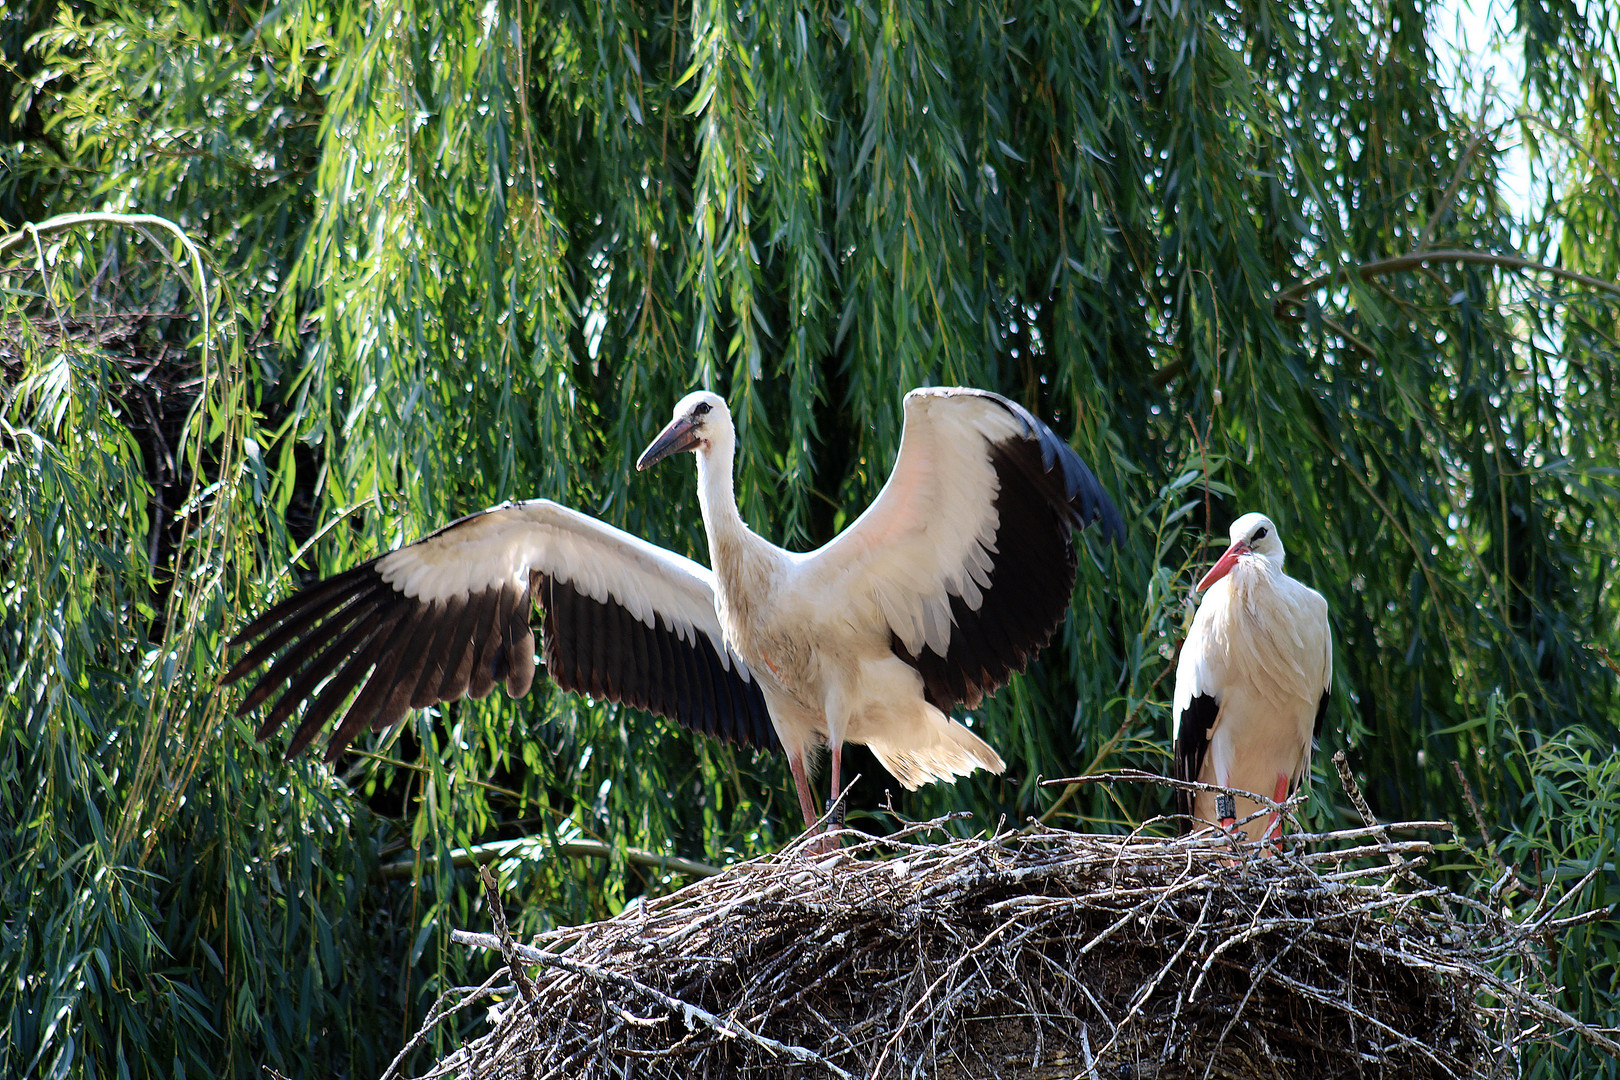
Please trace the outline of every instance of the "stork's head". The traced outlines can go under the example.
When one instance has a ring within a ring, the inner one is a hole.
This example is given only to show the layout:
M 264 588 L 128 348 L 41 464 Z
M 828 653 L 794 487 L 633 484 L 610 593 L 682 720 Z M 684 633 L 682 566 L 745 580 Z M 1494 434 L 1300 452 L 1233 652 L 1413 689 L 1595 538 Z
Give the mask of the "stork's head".
M 723 398 L 711 391 L 696 391 L 682 398 L 675 406 L 672 419 L 639 457 L 636 464 L 637 470 L 643 470 L 668 456 L 682 451 L 709 452 L 718 443 L 729 445 L 734 436 L 729 411 Z
M 1280 569 L 1285 556 L 1285 551 L 1274 523 L 1262 513 L 1252 512 L 1235 519 L 1230 530 L 1230 546 L 1198 583 L 1195 590 L 1202 592 L 1228 574 L 1244 556 L 1259 556 L 1270 562 L 1273 569 Z

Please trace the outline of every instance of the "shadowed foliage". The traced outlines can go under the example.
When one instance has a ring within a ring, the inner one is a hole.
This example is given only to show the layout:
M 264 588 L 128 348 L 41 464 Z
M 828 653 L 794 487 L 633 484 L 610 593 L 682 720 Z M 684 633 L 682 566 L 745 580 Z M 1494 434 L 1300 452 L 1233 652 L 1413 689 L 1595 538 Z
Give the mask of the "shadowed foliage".
M 972 713 L 1009 772 L 903 794 L 860 752 L 851 823 L 872 830 L 964 808 L 963 832 L 1043 814 L 1053 824 L 1117 831 L 1169 809 L 1156 789 L 1038 789 L 1038 777 L 1169 764 L 1168 703 L 1189 590 L 1239 512 L 1264 509 L 1290 536 L 1289 571 L 1328 597 L 1337 654 L 1322 750 L 1346 749 L 1378 814 L 1477 821 L 1449 869 L 1459 881 L 1506 863 L 1522 883 L 1491 902 L 1527 906 L 1547 883 L 1597 905 L 1614 900 L 1620 508 L 1620 290 L 1620 17 L 1606 5 L 1518 3 L 1512 48 L 1529 66 L 1523 101 L 1488 89 L 1448 100 L 1431 27 L 1450 17 L 1415 2 L 1001 4 L 419 3 L 229 5 L 90 2 L 9 6 L 0 18 L 0 595 L 0 1075 L 377 1076 L 445 986 L 482 979 L 489 961 L 450 946 L 448 927 L 485 923 L 475 882 L 450 854 L 493 839 L 604 840 L 609 857 L 513 860 L 500 868 L 520 933 L 609 914 L 680 879 L 653 866 L 660 854 L 720 863 L 785 844 L 798 817 L 782 760 L 550 688 L 456 704 L 359 739 L 333 767 L 253 738 L 263 712 L 236 719 L 227 639 L 292 590 L 500 500 L 544 495 L 705 559 L 689 467 L 630 468 L 679 395 L 700 384 L 725 393 L 737 422 L 743 516 L 776 541 L 807 548 L 851 522 L 884 481 L 899 440 L 902 391 L 922 383 L 978 385 L 1017 400 L 1074 445 L 1127 516 L 1125 546 L 1083 538 L 1071 615 L 1028 671 Z M 1569 1010 L 1614 1025 L 1618 933 L 1603 923 L 1568 932 L 1528 980 L 1561 987 Z M 1578 1050 L 1524 1063 L 1530 1075 L 1616 1073 Z M 1531 197 L 1502 176 L 1516 144 L 1532 167 Z M 1352 820 L 1323 784 L 1308 823 Z

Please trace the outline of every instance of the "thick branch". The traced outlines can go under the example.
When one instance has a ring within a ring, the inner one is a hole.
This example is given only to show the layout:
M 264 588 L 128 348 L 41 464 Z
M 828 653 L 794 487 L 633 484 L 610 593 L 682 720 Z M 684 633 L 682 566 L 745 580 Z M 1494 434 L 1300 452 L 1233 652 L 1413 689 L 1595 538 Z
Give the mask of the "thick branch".
M 1418 252 L 1368 263 L 1352 269 L 1365 281 L 1421 267 L 1434 262 L 1451 262 L 1492 266 L 1500 268 L 1545 272 L 1561 279 L 1579 283 L 1620 296 L 1620 284 L 1516 256 L 1461 249 L 1446 249 Z M 1274 315 L 1284 317 L 1286 307 L 1296 304 L 1307 294 L 1332 282 L 1343 271 L 1332 271 L 1291 286 L 1278 293 L 1274 299 Z
M 607 859 L 612 857 L 612 848 L 603 842 L 592 840 L 574 840 L 553 844 L 541 837 L 527 837 L 488 843 L 451 851 L 452 865 L 457 868 L 479 867 L 506 857 L 520 857 L 537 849 L 544 853 L 566 857 Z M 626 860 L 635 865 L 682 874 L 691 877 L 713 877 L 722 873 L 722 869 L 709 864 L 634 848 L 626 849 Z M 385 879 L 402 879 L 412 877 L 418 864 L 413 858 L 382 865 L 378 874 Z M 430 857 L 422 859 L 422 865 L 432 865 L 436 860 Z

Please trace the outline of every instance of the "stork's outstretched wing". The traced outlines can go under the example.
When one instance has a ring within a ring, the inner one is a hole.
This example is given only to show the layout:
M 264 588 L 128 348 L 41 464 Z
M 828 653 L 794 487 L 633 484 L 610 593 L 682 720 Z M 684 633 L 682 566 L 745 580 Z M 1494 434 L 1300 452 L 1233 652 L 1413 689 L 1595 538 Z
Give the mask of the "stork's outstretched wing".
M 1093 474 L 1069 445 L 1020 405 L 990 392 L 960 388 L 924 388 L 906 394 L 903 439 L 892 474 L 875 501 L 856 522 L 825 547 L 805 557 L 804 569 L 826 592 L 829 604 L 876 610 L 892 629 L 895 652 L 920 671 L 929 701 L 945 710 L 958 703 L 974 707 L 984 695 L 1005 683 L 1047 641 L 1069 605 L 1077 567 L 1072 532 L 1099 521 L 1104 540 L 1117 543 L 1125 537 L 1123 519 Z
M 352 701 L 328 744 L 327 759 L 335 759 L 367 726 L 380 729 L 399 722 L 410 709 L 489 693 L 499 681 L 513 698 L 527 693 L 535 673 L 535 643 L 529 615 L 537 602 L 543 610 L 544 661 L 557 686 L 660 713 L 694 729 L 745 744 L 777 746 L 762 694 L 744 663 L 725 646 L 714 606 L 712 572 L 699 564 L 564 506 L 542 499 L 502 505 L 456 521 L 424 538 L 299 591 L 242 629 L 231 644 L 252 644 L 221 681 L 231 684 L 275 658 L 236 710 L 241 716 L 281 693 L 257 732 L 263 740 L 307 701 L 287 756 L 305 748 L 351 695 Z

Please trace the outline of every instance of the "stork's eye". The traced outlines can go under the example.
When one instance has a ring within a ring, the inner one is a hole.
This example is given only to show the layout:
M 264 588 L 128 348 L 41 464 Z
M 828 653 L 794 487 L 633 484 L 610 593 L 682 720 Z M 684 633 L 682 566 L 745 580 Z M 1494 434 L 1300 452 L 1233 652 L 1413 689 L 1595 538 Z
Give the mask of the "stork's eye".
M 1258 542 L 1266 537 L 1269 531 L 1266 527 L 1262 527 L 1253 534 L 1252 541 L 1254 542 Z
M 699 417 L 707 415 L 711 411 L 712 407 L 711 403 L 704 401 L 699 403 L 692 409 L 692 414 Z

